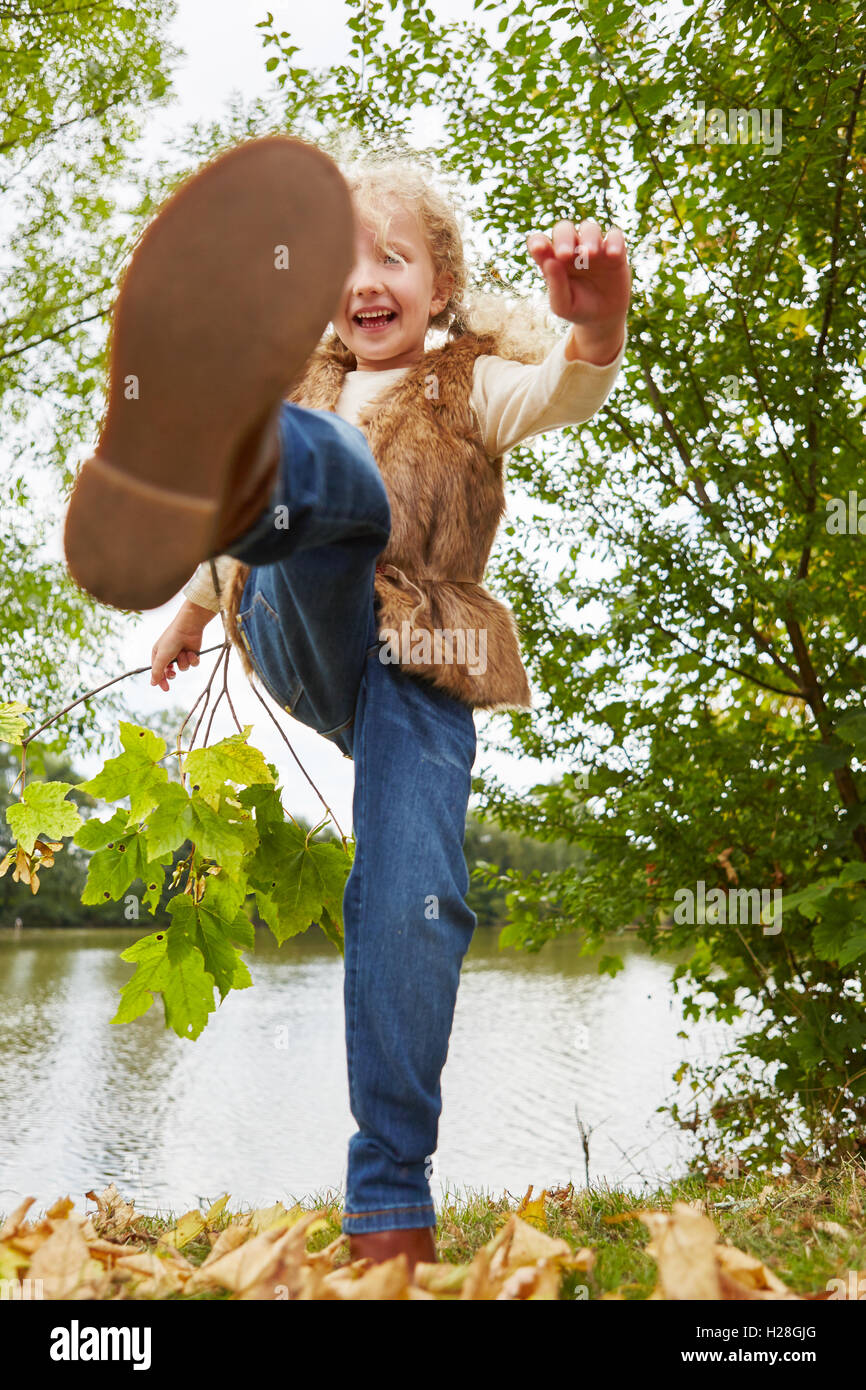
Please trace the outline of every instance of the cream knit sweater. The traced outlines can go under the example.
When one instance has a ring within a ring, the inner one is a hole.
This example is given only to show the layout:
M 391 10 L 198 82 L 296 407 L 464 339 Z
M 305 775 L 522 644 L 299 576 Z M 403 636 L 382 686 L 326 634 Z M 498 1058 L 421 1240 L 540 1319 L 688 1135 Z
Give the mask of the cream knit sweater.
M 579 424 L 593 416 L 604 403 L 619 373 L 627 344 L 627 330 L 619 354 L 610 364 L 601 366 L 578 359 L 570 362 L 565 355 L 566 334 L 540 364 L 525 364 L 486 354 L 476 358 L 470 402 L 476 416 L 484 448 L 491 458 L 499 457 L 535 435 L 570 424 Z M 355 425 L 362 407 L 391 385 L 410 368 L 347 372 L 335 412 Z M 192 602 L 218 613 L 219 604 L 212 581 L 209 561 L 202 562 L 182 592 Z M 219 556 L 214 560 L 221 585 L 225 580 L 228 557 Z

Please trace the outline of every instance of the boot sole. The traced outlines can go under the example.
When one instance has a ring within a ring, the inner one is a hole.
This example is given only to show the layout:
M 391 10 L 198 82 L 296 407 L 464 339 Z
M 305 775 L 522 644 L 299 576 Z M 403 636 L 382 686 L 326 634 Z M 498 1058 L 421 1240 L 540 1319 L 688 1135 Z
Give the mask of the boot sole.
M 282 400 L 319 341 L 336 308 L 354 257 L 354 214 L 349 191 L 335 163 L 317 147 L 290 137 L 274 136 L 247 142 L 216 159 L 179 188 L 144 231 L 122 280 L 113 312 L 107 408 L 95 454 L 79 469 L 65 520 L 64 547 L 68 569 L 75 583 L 107 605 L 140 611 L 161 606 L 177 594 L 202 560 L 212 554 L 221 528 L 234 459 L 277 417 Z

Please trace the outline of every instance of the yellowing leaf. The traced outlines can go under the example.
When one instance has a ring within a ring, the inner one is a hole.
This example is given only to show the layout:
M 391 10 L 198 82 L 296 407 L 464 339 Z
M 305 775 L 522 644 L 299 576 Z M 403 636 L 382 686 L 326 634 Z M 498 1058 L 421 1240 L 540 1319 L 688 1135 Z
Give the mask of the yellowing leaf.
M 291 1209 L 287 1209 L 278 1201 L 273 1207 L 254 1210 L 250 1216 L 250 1226 L 253 1233 L 257 1234 L 264 1231 L 289 1228 L 304 1215 L 303 1209 L 297 1204 Z
M 0 1279 L 16 1279 L 20 1268 L 28 1266 L 29 1256 L 25 1253 L 17 1250 L 11 1245 L 0 1241 Z
M 529 1201 L 532 1190 L 532 1184 L 517 1208 L 517 1214 L 520 1218 L 542 1230 L 546 1230 L 547 1223 L 544 1203 L 547 1196 L 547 1191 L 543 1190 L 541 1195 L 533 1201 Z
M 229 1199 L 229 1194 L 226 1194 L 211 1205 L 205 1216 L 205 1222 L 209 1226 L 215 1223 L 222 1214 L 226 1206 Z
M 200 1234 L 205 1229 L 206 1219 L 200 1211 L 194 1210 L 183 1215 L 173 1229 L 159 1237 L 159 1244 L 171 1247 L 179 1250 Z
M 0 740 L 13 744 L 20 744 L 23 739 L 25 727 L 31 721 L 26 717 L 29 713 L 29 707 L 21 701 L 0 702 Z
M 73 789 L 73 784 L 57 781 L 41 783 L 30 783 L 25 789 L 19 802 L 8 807 L 6 814 L 7 821 L 21 848 L 28 854 L 32 854 L 37 836 L 41 833 L 54 841 L 59 837 L 73 834 L 82 823 L 82 819 L 74 805 L 65 799 L 68 792 Z

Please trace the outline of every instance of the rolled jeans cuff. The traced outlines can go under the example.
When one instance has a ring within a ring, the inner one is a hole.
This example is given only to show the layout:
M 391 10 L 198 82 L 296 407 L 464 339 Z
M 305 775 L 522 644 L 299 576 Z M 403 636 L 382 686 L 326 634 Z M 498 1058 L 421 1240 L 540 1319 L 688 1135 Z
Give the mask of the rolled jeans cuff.
M 437 1224 L 435 1208 L 431 1202 L 422 1204 L 381 1207 L 368 1211 L 344 1212 L 342 1220 L 342 1232 L 349 1234 L 363 1234 L 398 1229 L 408 1229 L 435 1228 Z

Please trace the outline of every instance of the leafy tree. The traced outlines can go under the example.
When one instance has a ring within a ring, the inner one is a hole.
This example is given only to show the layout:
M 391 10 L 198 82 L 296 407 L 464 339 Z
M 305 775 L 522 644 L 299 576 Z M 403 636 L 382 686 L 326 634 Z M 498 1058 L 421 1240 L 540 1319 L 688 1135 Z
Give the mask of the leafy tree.
M 105 0 L 21 0 L 0 5 L 0 182 L 6 249 L 0 268 L 0 422 L 4 447 L 0 466 L 0 585 L 4 619 L 0 633 L 0 668 L 14 676 L 18 696 L 39 703 L 67 692 L 82 663 L 110 652 L 118 614 L 97 606 L 71 582 L 65 567 L 43 552 L 49 524 L 55 522 L 72 477 L 75 450 L 95 434 L 106 318 L 130 229 L 122 185 L 136 167 L 132 151 L 145 115 L 168 97 L 167 65 L 174 55 L 164 35 L 176 7 L 158 0 L 144 0 L 132 7 Z M 95 721 L 89 705 L 55 734 L 63 745 L 95 737 Z
M 220 121 L 193 124 L 164 140 L 160 157 L 144 162 L 138 145 L 152 115 L 173 100 L 171 70 L 180 55 L 166 37 L 177 8 L 176 0 L 145 0 L 133 6 L 114 0 L 0 0 L 0 198 L 3 210 L 4 254 L 0 263 L 0 503 L 0 667 L 4 675 L 0 700 L 22 700 L 36 711 L 57 708 L 79 690 L 117 673 L 119 631 L 128 619 L 77 589 L 57 555 L 56 526 L 65 509 L 79 456 L 94 444 L 104 406 L 109 321 L 119 279 L 143 228 L 170 192 L 202 163 L 238 140 L 284 128 L 282 113 L 266 100 L 230 103 Z M 82 703 L 53 729 L 54 747 L 88 752 L 104 742 L 112 725 L 105 715 L 127 713 L 120 689 L 107 689 L 96 703 Z
M 545 883 L 544 893 L 548 900 L 539 907 L 537 900 L 532 901 L 537 918 L 555 910 L 555 875 L 564 871 L 570 876 L 586 857 L 582 849 L 563 839 L 551 842 L 538 841 L 516 831 L 504 830 L 470 811 L 467 820 L 464 850 L 471 877 L 467 902 L 477 916 L 479 927 L 503 927 L 500 944 L 507 944 L 510 934 L 504 924 L 512 920 L 522 893 L 523 881 L 534 874 L 536 881 Z

